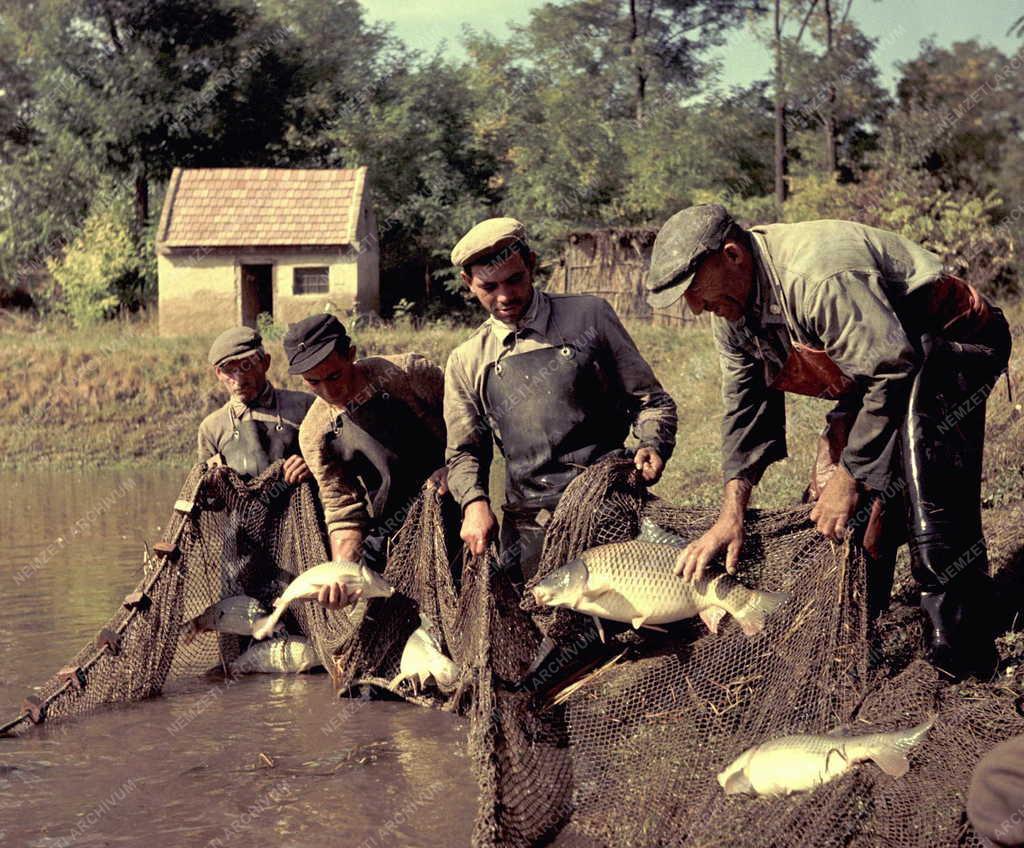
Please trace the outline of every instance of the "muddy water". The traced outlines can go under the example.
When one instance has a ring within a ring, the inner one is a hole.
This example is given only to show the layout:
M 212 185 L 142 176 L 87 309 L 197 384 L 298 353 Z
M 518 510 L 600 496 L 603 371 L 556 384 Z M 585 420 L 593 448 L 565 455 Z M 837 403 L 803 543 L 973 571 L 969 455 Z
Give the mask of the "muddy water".
M 33 848 L 68 846 L 349 846 L 353 848 L 468 845 L 477 794 L 465 752 L 465 722 L 446 715 L 406 705 L 335 700 L 326 674 L 252 675 L 226 687 L 223 681 L 197 680 L 163 697 L 36 729 L 20 738 L 0 739 L 0 845 Z M 0 472 L 0 722 L 14 716 L 31 688 L 68 661 L 82 644 L 92 638 L 140 576 L 143 542 L 157 540 L 181 481 L 179 472 Z

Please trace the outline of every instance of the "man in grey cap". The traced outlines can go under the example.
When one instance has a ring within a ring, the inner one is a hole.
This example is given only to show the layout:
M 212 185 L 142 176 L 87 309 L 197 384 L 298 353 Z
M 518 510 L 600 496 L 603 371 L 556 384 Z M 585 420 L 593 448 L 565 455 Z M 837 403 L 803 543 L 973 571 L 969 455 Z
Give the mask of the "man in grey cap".
M 701 576 L 709 561 L 724 549 L 726 569 L 735 571 L 742 544 L 744 514 L 752 491 L 768 465 L 786 456 L 784 392 L 794 392 L 839 402 L 831 413 L 810 494 L 816 501 L 810 515 L 820 532 L 835 540 L 858 528 L 868 554 L 871 613 L 887 605 L 899 532 L 909 533 L 912 571 L 920 586 L 928 653 L 934 664 L 954 677 L 987 670 L 994 663 L 991 592 L 980 515 L 980 482 L 986 398 L 1009 359 L 1010 335 L 1005 318 L 969 285 L 945 273 L 938 256 L 893 233 L 846 221 L 819 221 L 740 228 L 721 205 L 702 205 L 680 211 L 663 226 L 655 241 L 648 284 L 650 305 L 663 309 L 683 296 L 694 314 L 711 311 L 723 377 L 723 466 L 726 493 L 718 522 L 683 552 L 679 572 L 687 579 Z
M 243 475 L 256 476 L 278 459 L 284 459 L 283 476 L 287 483 L 293 484 L 308 478 L 310 473 L 299 451 L 299 427 L 314 399 L 308 393 L 275 388 L 266 377 L 271 359 L 262 346 L 261 336 L 253 329 L 243 326 L 229 329 L 218 336 L 210 347 L 209 360 L 220 383 L 229 393 L 229 401 L 203 420 L 198 429 L 198 461 L 205 462 L 219 456 L 221 462 Z
M 442 413 L 443 375 L 439 367 L 417 353 L 356 358 L 356 351 L 342 323 L 330 314 L 318 314 L 290 325 L 283 342 L 289 361 L 289 373 L 301 375 L 317 397 L 301 426 L 300 445 L 318 485 L 334 560 L 363 560 L 380 572 L 385 568 L 387 540 L 400 528 L 413 501 L 427 482 L 442 495 L 447 493 L 447 471 L 444 466 L 445 429 Z M 341 605 L 347 600 L 341 585 L 321 591 L 320 601 L 329 606 Z
M 657 482 L 675 443 L 676 408 L 610 306 L 601 298 L 579 295 L 551 295 L 535 290 L 533 283 L 536 255 L 528 248 L 524 226 L 513 218 L 493 218 L 476 225 L 453 248 L 451 259 L 471 293 L 491 315 L 471 337 L 452 352 L 446 367 L 444 411 L 448 434 L 449 487 L 463 511 L 461 536 L 473 554 L 483 553 L 498 527 L 491 506 L 488 486 L 493 438 L 506 458 L 507 468 L 501 537 L 503 561 L 527 581 L 536 571 L 543 540 L 543 526 L 568 484 L 585 467 L 612 453 L 621 452 L 631 423 L 640 444 L 633 459 L 647 485 Z

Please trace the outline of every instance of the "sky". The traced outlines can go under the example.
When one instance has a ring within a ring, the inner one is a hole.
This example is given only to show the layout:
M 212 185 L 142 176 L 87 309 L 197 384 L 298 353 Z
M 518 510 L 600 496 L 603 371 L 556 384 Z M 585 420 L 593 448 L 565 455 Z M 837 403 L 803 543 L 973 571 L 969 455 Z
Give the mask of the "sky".
M 881 70 L 883 83 L 891 87 L 899 75 L 896 64 L 918 55 L 921 39 L 932 36 L 941 46 L 972 38 L 995 45 L 1005 52 L 1014 52 L 1024 40 L 1006 35 L 1010 25 L 1024 14 L 1024 0 L 854 0 L 851 15 L 868 35 L 878 40 L 875 59 Z M 412 47 L 431 52 L 444 42 L 450 55 L 459 56 L 459 36 L 465 25 L 503 37 L 508 33 L 508 22 L 524 23 L 531 9 L 543 4 L 537 0 L 361 0 L 370 20 L 392 23 L 395 34 Z M 770 76 L 770 57 L 766 48 L 746 29 L 734 32 L 725 46 L 716 54 L 722 63 L 722 84 L 742 85 Z

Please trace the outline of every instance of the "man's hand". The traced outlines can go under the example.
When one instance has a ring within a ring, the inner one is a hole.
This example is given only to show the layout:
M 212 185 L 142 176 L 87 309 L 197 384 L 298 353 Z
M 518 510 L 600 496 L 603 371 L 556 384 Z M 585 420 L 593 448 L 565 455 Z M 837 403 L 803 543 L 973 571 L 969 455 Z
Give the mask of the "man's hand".
M 739 555 L 744 539 L 744 519 L 752 488 L 751 483 L 742 478 L 733 478 L 726 483 L 722 507 L 718 520 L 705 534 L 685 548 L 677 560 L 675 573 L 688 581 L 701 579 L 708 564 L 722 549 L 726 549 L 726 571 L 730 574 L 736 574 Z
M 309 478 L 311 473 L 305 461 L 301 455 L 295 454 L 285 458 L 283 466 L 283 476 L 286 483 L 293 485 Z
M 357 589 L 350 592 L 344 584 L 337 582 L 322 586 L 317 598 L 319 603 L 328 609 L 336 610 L 357 602 L 361 596 L 361 590 Z
M 472 555 L 482 555 L 486 550 L 488 545 L 496 535 L 497 527 L 497 521 L 490 507 L 489 501 L 485 499 L 480 499 L 469 503 L 465 509 L 460 536 Z
M 817 530 L 827 538 L 840 541 L 846 536 L 847 524 L 857 505 L 859 494 L 857 482 L 843 466 L 839 465 L 832 474 L 810 514 L 810 519 L 815 522 Z
M 661 476 L 664 468 L 664 461 L 653 448 L 645 447 L 639 449 L 636 453 L 634 458 L 636 467 L 641 473 L 642 478 L 645 484 L 649 486 L 657 483 Z
M 448 470 L 447 466 L 442 466 L 430 475 L 426 484 L 428 490 L 436 490 L 439 496 L 443 496 L 448 493 Z
M 685 548 L 677 561 L 675 573 L 687 581 L 699 580 L 703 577 L 706 567 L 723 548 L 726 550 L 726 571 L 730 574 L 736 573 L 739 555 L 744 539 L 743 521 L 732 518 L 721 517 L 705 534 Z

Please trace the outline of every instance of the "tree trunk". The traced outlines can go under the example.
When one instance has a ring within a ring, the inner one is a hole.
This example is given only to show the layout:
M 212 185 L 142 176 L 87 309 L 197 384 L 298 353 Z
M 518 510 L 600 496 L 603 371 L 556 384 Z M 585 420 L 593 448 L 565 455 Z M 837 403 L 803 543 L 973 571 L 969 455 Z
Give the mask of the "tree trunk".
M 786 174 L 787 170 L 785 112 L 785 92 L 783 58 L 781 0 L 775 0 L 774 9 L 775 88 L 774 118 L 775 124 L 774 149 L 775 196 L 780 215 L 787 196 Z
M 828 175 L 833 175 L 837 169 L 836 131 L 835 114 L 836 89 L 835 84 L 835 64 L 833 60 L 833 20 L 831 4 L 831 0 L 824 0 L 824 10 L 826 29 L 826 53 L 827 97 L 824 109 L 823 120 L 825 136 L 825 170 Z
M 136 175 L 134 182 L 134 223 L 137 236 L 141 237 L 145 230 L 149 217 L 149 200 L 148 181 L 144 172 Z
M 646 82 L 647 76 L 644 70 L 643 65 L 638 55 L 637 43 L 639 38 L 639 30 L 636 4 L 636 0 L 630 0 L 629 4 L 630 16 L 630 34 L 629 39 L 630 43 L 629 52 L 635 64 L 636 78 L 636 90 L 635 117 L 638 124 L 643 123 L 645 102 Z

